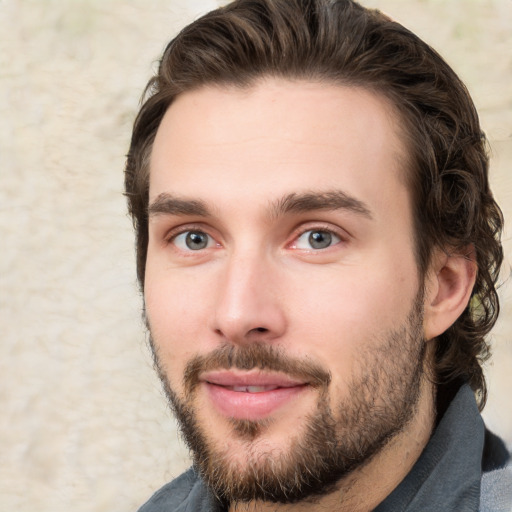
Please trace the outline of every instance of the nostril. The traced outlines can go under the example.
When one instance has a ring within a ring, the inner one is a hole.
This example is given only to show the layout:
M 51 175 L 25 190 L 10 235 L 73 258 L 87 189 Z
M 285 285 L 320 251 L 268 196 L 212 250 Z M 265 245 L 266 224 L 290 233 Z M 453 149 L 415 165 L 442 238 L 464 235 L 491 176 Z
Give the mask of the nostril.
M 257 327 L 259 328 L 252 329 L 257 332 L 263 333 L 268 331 L 268 329 L 261 327 Z

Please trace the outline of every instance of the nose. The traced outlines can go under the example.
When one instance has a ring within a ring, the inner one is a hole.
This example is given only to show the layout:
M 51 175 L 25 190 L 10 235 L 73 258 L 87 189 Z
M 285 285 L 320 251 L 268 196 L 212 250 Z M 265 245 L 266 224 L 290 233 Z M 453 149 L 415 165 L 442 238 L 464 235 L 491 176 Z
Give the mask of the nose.
M 212 327 L 216 334 L 224 340 L 237 344 L 246 344 L 254 341 L 269 342 L 282 337 L 286 330 L 287 322 L 284 307 L 282 294 L 279 290 L 281 285 L 278 274 L 278 269 L 262 256 L 254 255 L 238 256 L 232 255 L 227 261 L 219 278 L 217 300 L 213 317 Z

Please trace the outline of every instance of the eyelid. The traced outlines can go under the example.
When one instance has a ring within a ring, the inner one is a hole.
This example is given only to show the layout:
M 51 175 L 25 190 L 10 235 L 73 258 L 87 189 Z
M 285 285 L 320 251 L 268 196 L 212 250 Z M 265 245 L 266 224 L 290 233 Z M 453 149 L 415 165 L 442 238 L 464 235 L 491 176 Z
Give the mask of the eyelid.
M 178 236 L 185 233 L 189 232 L 194 231 L 202 232 L 209 236 L 214 241 L 216 245 L 221 245 L 218 241 L 219 237 L 212 233 L 212 230 L 203 224 L 199 223 L 186 223 L 172 228 L 165 232 L 165 234 L 163 237 L 165 244 L 171 244 L 174 239 Z
M 290 248 L 294 245 L 301 236 L 310 231 L 323 231 L 331 233 L 340 239 L 341 241 L 323 250 L 325 250 L 344 242 L 348 242 L 351 237 L 347 231 L 341 228 L 325 222 L 309 222 L 305 224 L 302 224 L 293 230 L 290 242 L 285 245 Z M 320 250 L 311 248 L 312 251 L 318 252 Z M 298 249 L 302 251 L 307 249 Z

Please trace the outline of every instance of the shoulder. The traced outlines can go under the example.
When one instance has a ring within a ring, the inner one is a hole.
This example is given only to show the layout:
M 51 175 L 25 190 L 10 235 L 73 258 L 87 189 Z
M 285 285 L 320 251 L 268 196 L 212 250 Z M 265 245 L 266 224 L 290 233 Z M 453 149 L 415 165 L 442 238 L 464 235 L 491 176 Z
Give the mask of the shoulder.
M 482 477 L 481 486 L 480 512 L 512 512 L 512 465 L 507 465 L 509 466 L 484 473 Z
M 509 450 L 507 450 L 503 441 L 493 434 L 487 431 L 483 455 L 482 467 L 483 471 L 481 484 L 480 512 L 512 512 L 512 463 Z
M 205 486 L 194 470 L 195 469 L 191 468 L 171 482 L 165 485 L 159 490 L 140 508 L 138 512 L 178 512 L 188 510 L 193 510 L 199 512 L 205 512 L 213 510 L 211 498 Z

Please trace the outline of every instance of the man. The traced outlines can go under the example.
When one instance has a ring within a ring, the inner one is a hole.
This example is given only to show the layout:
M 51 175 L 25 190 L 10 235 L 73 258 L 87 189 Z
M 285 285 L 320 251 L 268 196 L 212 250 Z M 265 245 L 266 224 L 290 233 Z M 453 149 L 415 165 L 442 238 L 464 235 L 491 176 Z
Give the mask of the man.
M 432 49 L 400 25 L 349 0 L 240 0 L 209 14 L 188 26 L 168 45 L 136 121 L 126 167 L 126 191 L 137 234 L 138 277 L 142 289 L 155 364 L 194 460 L 193 468 L 154 495 L 141 512 L 190 510 L 475 511 L 480 509 L 507 510 L 507 452 L 502 442 L 484 428 L 479 411 L 485 404 L 486 390 L 481 364 L 489 354 L 485 338 L 497 318 L 498 304 L 495 285 L 502 258 L 500 239 L 502 217 L 489 189 L 485 140 L 472 101 L 458 77 Z

